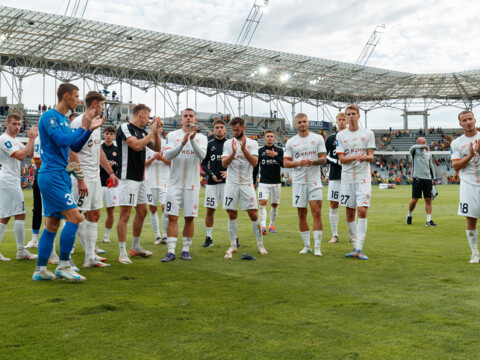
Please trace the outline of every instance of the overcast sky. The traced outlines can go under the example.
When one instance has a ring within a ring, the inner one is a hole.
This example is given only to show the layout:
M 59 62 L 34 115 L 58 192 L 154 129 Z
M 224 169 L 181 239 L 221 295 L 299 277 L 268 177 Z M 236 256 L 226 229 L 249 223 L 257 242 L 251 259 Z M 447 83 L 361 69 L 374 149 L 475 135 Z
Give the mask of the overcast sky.
M 455 72 L 480 68 L 480 42 L 478 38 L 480 27 L 476 2 L 463 0 L 405 0 L 401 1 L 359 0 L 328 1 L 322 0 L 271 0 L 250 45 L 257 47 L 354 63 L 377 25 L 386 24 L 386 30 L 367 65 L 382 68 L 417 73 Z M 169 0 L 155 1 L 141 0 L 133 1 L 121 0 L 111 1 L 89 0 L 85 15 L 86 19 L 211 40 L 234 43 L 254 0 Z M 69 0 L 0 0 L 2 5 L 65 15 Z M 379 110 L 368 113 L 368 128 L 377 128 L 388 122 L 399 128 L 403 124 L 399 111 Z M 457 126 L 456 116 L 457 108 L 431 111 L 430 122 L 445 127 Z M 24 102 L 27 107 L 33 107 L 40 102 L 37 91 L 31 91 L 38 86 L 38 79 L 25 80 Z M 153 102 L 153 95 L 134 90 L 133 102 Z M 216 111 L 212 99 L 198 99 L 199 111 Z M 254 103 L 254 113 L 268 112 L 269 105 Z M 313 119 L 317 117 L 315 108 L 304 105 L 303 109 Z M 53 103 L 54 84 L 47 84 L 50 99 L 47 103 Z M 410 125 L 419 126 L 422 118 L 411 118 Z M 163 116 L 163 104 L 157 98 L 159 113 Z M 284 104 L 287 114 L 290 114 L 289 106 Z M 2 96 L 6 92 L 2 85 Z M 183 106 L 187 99 L 182 99 Z M 167 109 L 167 115 L 172 113 Z

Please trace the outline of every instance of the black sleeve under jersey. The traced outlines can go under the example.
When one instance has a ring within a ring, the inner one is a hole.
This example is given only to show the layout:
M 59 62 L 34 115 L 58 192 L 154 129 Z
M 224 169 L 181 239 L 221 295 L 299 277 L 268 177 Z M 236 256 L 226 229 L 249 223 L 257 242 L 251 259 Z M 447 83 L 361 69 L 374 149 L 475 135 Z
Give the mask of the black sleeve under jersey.
M 209 141 L 207 148 L 207 154 L 202 162 L 202 168 L 208 175 L 207 184 L 212 185 L 223 183 L 225 183 L 225 179 L 221 177 L 221 172 L 226 170 L 222 164 L 222 160 L 223 146 L 226 140 L 226 139 L 219 140 L 217 139 L 213 139 Z M 221 182 L 216 182 L 211 179 L 213 175 L 222 180 Z
M 329 179 L 332 180 L 341 180 L 341 166 L 339 163 L 338 157 L 336 153 L 336 133 L 328 137 L 325 142 L 327 153 L 327 162 L 330 166 Z

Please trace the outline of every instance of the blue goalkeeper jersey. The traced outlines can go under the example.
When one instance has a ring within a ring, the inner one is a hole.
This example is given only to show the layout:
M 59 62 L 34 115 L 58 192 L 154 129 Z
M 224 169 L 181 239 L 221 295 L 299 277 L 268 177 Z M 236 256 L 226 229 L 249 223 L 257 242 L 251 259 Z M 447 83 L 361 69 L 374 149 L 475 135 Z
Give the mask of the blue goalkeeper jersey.
M 69 121 L 66 116 L 60 113 L 53 108 L 44 113 L 41 117 L 38 124 L 38 128 L 42 150 L 41 158 L 42 160 L 42 165 L 40 168 L 39 173 L 43 172 L 58 171 L 65 171 L 68 164 L 70 146 L 56 143 L 52 137 L 53 134 L 57 132 L 62 132 L 64 136 L 72 133 Z

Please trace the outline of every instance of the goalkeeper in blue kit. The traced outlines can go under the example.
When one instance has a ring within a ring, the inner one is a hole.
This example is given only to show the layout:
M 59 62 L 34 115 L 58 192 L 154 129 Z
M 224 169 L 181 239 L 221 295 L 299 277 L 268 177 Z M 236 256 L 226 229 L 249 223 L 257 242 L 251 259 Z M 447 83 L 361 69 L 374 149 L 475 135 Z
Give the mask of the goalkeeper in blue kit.
M 73 282 L 83 282 L 85 278 L 77 273 L 70 265 L 70 253 L 72 249 L 79 224 L 83 221 L 83 217 L 77 207 L 71 193 L 71 174 L 77 177 L 81 177 L 81 173 L 77 173 L 75 164 L 68 164 L 69 154 L 70 149 L 77 152 L 81 149 L 88 139 L 92 131 L 101 126 L 105 120 L 95 116 L 95 110 L 89 110 L 84 114 L 81 127 L 74 132 L 70 129 L 70 123 L 65 115 L 70 111 L 74 111 L 79 102 L 79 88 L 71 83 L 62 83 L 57 90 L 58 103 L 55 107 L 44 113 L 40 119 L 38 127 L 42 148 L 42 165 L 38 174 L 38 183 L 42 197 L 45 219 L 45 227 L 39 240 L 37 266 L 32 278 L 34 280 L 52 280 L 56 278 L 63 278 Z M 60 235 L 60 261 L 54 274 L 47 269 L 47 264 L 60 223 L 62 218 L 66 219 L 65 225 Z

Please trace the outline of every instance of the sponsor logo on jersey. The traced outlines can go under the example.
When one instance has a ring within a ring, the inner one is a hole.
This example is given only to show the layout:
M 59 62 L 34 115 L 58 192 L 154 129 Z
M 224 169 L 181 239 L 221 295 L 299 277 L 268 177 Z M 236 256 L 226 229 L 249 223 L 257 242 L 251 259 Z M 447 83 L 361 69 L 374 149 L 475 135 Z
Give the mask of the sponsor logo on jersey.
M 301 143 L 297 144 L 293 144 L 294 147 L 296 147 L 300 145 Z

